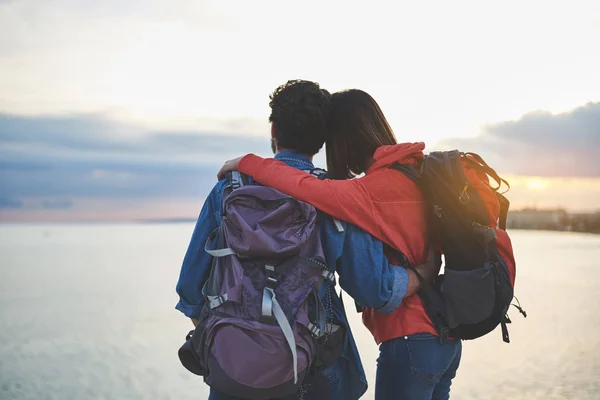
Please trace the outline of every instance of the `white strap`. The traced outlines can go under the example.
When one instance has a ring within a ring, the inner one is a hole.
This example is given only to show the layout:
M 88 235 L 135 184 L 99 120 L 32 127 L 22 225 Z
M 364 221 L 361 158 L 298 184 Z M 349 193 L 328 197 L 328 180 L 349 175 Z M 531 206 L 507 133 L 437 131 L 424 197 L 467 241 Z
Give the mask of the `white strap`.
M 333 218 L 333 221 L 338 232 L 344 232 L 344 228 L 340 220 Z
M 226 248 L 222 249 L 214 249 L 216 250 L 205 249 L 208 254 L 216 258 L 228 256 L 236 254 L 234 250 L 230 248 Z
M 272 317 L 272 300 L 273 292 L 268 288 L 264 288 L 263 292 L 263 296 L 261 309 L 261 313 L 263 317 Z
M 267 318 L 274 317 L 280 327 L 292 353 L 294 374 L 294 384 L 297 384 L 298 379 L 297 362 L 297 356 L 295 338 L 292 329 L 286 316 L 278 302 L 274 290 L 268 286 L 263 289 L 263 297 L 261 311 L 262 316 Z M 276 283 L 276 279 L 271 275 L 274 271 L 276 267 L 266 264 L 265 268 L 267 272 L 267 279 L 273 283 Z
M 216 249 L 211 249 L 211 243 L 214 239 L 218 232 L 220 228 L 216 228 L 210 236 L 206 239 L 204 250 L 210 255 L 217 258 L 232 255 L 236 255 L 236 253 L 230 248 Z
M 272 300 L 271 300 L 274 295 L 273 288 L 277 281 L 274 275 L 275 270 L 275 266 L 267 264 L 264 265 L 265 269 L 267 273 L 267 284 L 271 284 L 274 286 L 266 286 L 263 290 L 263 296 L 261 309 L 261 313 L 263 318 L 270 318 L 273 316 L 272 311 Z
M 297 384 L 298 379 L 297 362 L 297 356 L 295 338 L 291 327 L 285 315 L 278 302 L 273 291 L 272 299 L 273 307 L 273 314 L 280 327 L 289 346 L 292 353 L 294 374 L 294 384 Z

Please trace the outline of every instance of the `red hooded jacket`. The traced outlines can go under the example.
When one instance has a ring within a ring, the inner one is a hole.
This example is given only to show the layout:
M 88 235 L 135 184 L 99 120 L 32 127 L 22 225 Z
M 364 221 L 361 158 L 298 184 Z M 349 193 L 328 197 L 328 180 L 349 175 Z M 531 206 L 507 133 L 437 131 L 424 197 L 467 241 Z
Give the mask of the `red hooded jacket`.
M 422 193 L 412 181 L 401 173 L 388 167 L 394 163 L 416 164 L 423 159 L 424 143 L 405 143 L 391 146 L 381 146 L 374 154 L 374 164 L 369 168 L 364 177 L 348 180 L 319 180 L 312 176 L 273 159 L 265 159 L 251 154 L 244 157 L 238 166 L 241 172 L 251 176 L 260 183 L 269 186 L 298 199 L 312 204 L 317 208 L 334 217 L 351 223 L 360 227 L 390 247 L 404 254 L 413 265 L 420 264 L 426 260 L 429 246 L 429 234 L 425 216 L 426 206 Z M 399 307 L 390 315 L 378 313 L 367 307 L 363 313 L 363 322 L 373 335 L 378 344 L 398 337 L 424 332 L 438 335 L 426 313 L 422 302 L 417 294 L 405 298 Z M 389 251 L 388 256 L 391 262 L 396 261 L 394 251 Z

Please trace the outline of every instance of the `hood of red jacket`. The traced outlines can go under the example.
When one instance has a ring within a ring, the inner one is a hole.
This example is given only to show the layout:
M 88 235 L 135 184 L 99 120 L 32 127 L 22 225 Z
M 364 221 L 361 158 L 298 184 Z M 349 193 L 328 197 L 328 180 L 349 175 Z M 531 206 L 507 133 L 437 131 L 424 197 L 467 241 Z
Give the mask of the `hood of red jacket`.
M 394 145 L 388 145 L 379 147 L 374 154 L 374 164 L 368 169 L 367 173 L 375 171 L 375 170 L 388 167 L 394 163 L 407 164 L 418 164 L 423 160 L 424 156 L 423 150 L 425 149 L 425 144 L 422 142 L 417 142 L 415 143 L 405 143 Z

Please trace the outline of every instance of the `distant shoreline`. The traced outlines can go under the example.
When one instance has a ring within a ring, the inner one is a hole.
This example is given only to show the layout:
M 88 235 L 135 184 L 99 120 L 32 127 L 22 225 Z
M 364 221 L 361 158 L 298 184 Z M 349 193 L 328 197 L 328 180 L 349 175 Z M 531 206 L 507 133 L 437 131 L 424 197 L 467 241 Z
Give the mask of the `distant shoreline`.
M 3 225 L 133 225 L 156 224 L 168 224 L 191 223 L 195 223 L 197 219 L 180 218 L 182 219 L 157 219 L 125 220 L 87 220 L 65 221 L 0 221 L 0 226 Z
M 196 222 L 196 218 L 167 218 L 163 219 L 149 219 L 135 220 L 131 222 L 145 224 L 150 223 L 150 224 L 154 223 L 158 224 L 169 223 L 192 223 Z
M 56 225 L 70 225 L 74 226 L 89 225 L 150 225 L 154 224 L 158 225 L 177 224 L 193 224 L 198 220 L 191 218 L 169 218 L 165 219 L 148 219 L 132 220 L 118 221 L 114 220 L 100 221 L 96 220 L 90 221 L 13 221 L 0 221 L 0 226 L 8 226 L 12 225 L 16 226 L 20 225 L 24 226 L 29 225 L 45 225 L 49 226 Z M 551 232 L 577 233 L 594 234 L 600 234 L 600 231 L 589 231 L 569 229 L 536 228 L 532 227 L 510 227 L 506 228 L 508 232 L 514 231 Z

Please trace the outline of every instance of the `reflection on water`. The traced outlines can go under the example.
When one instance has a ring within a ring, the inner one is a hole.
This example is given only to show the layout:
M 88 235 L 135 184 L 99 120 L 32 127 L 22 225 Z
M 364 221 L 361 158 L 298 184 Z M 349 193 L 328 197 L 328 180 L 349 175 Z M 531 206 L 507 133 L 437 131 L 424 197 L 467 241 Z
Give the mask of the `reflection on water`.
M 32 226 L 0 225 L 0 399 L 205 399 L 208 391 L 202 381 L 181 367 L 175 353 L 192 324 L 173 308 L 177 300 L 174 290 L 181 262 L 192 228 L 189 224 L 156 225 Z M 453 388 L 453 399 L 597 399 L 600 392 L 600 270 L 600 236 L 563 233 L 514 231 L 512 235 L 518 264 L 517 293 L 529 316 L 524 321 L 515 310 L 510 328 L 512 344 L 504 344 L 498 331 L 482 339 L 464 344 L 463 362 Z M 374 383 L 377 348 L 355 312 L 348 308 L 371 388 Z M 372 388 L 364 398 L 372 400 Z

